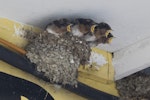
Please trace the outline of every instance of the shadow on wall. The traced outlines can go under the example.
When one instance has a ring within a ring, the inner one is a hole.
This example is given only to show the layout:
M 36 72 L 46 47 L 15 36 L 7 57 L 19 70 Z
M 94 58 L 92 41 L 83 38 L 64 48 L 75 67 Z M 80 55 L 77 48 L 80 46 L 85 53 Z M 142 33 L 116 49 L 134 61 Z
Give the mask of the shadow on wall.
M 71 20 L 75 19 L 76 18 L 85 18 L 92 19 L 97 22 L 101 22 L 105 21 L 103 22 L 108 22 L 107 19 L 106 20 L 104 16 L 106 16 L 106 12 L 104 11 L 100 13 L 99 11 L 91 11 L 87 9 L 88 10 L 80 11 L 75 11 L 69 10 L 71 11 L 67 10 L 65 13 L 65 11 L 57 12 L 53 14 L 48 15 L 50 14 L 48 14 L 43 17 L 39 19 L 37 20 L 39 21 L 32 20 L 29 22 L 34 23 L 32 24 L 42 28 L 45 28 L 47 24 L 49 24 L 51 21 L 62 18 L 67 18 Z M 97 15 L 99 16 L 94 16 Z M 97 17 L 100 16 L 102 17 Z

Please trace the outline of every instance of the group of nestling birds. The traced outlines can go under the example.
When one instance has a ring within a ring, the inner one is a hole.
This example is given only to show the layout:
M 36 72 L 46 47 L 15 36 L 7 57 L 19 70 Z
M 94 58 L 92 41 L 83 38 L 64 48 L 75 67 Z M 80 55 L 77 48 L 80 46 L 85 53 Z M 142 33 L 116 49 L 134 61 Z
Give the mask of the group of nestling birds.
M 75 36 L 80 37 L 84 39 L 91 47 L 96 46 L 99 44 L 110 44 L 114 36 L 113 36 L 111 32 L 112 30 L 110 26 L 106 23 L 102 22 L 101 23 L 97 23 L 95 22 L 91 19 L 78 18 L 72 21 L 71 21 L 67 19 L 63 18 L 61 19 L 52 21 L 51 23 L 46 26 L 46 31 L 49 33 L 53 34 L 58 37 L 67 33 L 72 33 L 74 37 Z

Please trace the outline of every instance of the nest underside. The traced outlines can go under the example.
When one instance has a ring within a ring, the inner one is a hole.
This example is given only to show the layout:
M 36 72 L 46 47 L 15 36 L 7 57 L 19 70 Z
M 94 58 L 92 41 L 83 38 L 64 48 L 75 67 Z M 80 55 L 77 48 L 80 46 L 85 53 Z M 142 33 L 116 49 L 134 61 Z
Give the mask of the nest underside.
M 91 50 L 88 44 L 82 39 L 78 37 L 74 36 L 70 33 L 64 35 L 60 37 L 57 37 L 52 34 L 45 32 L 39 33 L 41 34 L 33 33 L 30 31 L 26 31 L 27 33 L 25 37 L 26 38 L 28 39 L 29 43 L 25 48 L 25 49 L 27 52 L 26 56 L 30 59 L 31 62 L 36 64 L 36 70 L 39 72 L 44 73 L 44 76 L 48 78 L 51 83 L 60 83 L 64 85 L 68 84 L 71 85 L 77 85 L 77 70 L 81 62 L 84 64 L 85 63 L 89 60 Z

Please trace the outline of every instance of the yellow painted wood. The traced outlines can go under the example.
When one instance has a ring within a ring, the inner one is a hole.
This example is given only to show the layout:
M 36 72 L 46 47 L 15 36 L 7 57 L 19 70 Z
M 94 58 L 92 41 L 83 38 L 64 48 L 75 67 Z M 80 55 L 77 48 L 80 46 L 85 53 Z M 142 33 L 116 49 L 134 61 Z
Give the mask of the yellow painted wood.
M 4 40 L 8 40 L 7 41 L 12 43 L 18 46 L 23 48 L 27 43 L 27 40 L 19 36 L 18 33 L 22 28 L 31 30 L 35 32 L 39 32 L 42 30 L 36 27 L 34 27 L 27 25 L 16 22 L 5 18 L 1 18 L 0 16 L 0 37 L 4 39 Z
M 103 66 L 101 66 L 99 70 L 92 69 L 90 70 L 84 70 L 84 67 L 81 66 L 79 69 L 79 72 L 85 72 L 83 73 L 88 75 L 85 75 L 89 77 L 92 76 L 90 75 L 95 76 L 95 78 L 93 79 L 98 80 L 96 77 L 97 76 L 98 78 L 103 79 L 106 81 L 110 80 L 114 81 L 112 80 L 114 79 L 110 79 L 108 75 L 110 73 L 108 72 L 110 68 L 111 68 L 113 67 L 109 66 L 109 62 Z M 108 61 L 108 57 L 111 55 L 105 51 L 95 48 L 93 48 L 92 51 L 102 55 L 106 58 L 107 62 Z M 100 79 L 99 81 L 101 81 Z M 104 82 L 106 83 L 108 82 Z
M 96 52 L 103 55 L 106 59 L 109 62 L 100 68 L 99 70 L 91 69 L 86 69 L 82 66 L 80 66 L 78 71 L 79 73 L 78 77 L 78 81 L 87 85 L 98 90 L 108 93 L 113 95 L 118 96 L 118 93 L 115 87 L 114 76 L 114 69 L 112 65 L 112 55 L 108 52 L 95 48 L 93 48 L 92 51 Z M 66 98 L 76 98 L 75 100 L 83 100 L 86 98 L 83 98 L 68 91 L 63 89 L 58 90 L 57 93 L 52 84 L 45 83 L 45 82 L 36 78 L 31 75 L 17 69 L 9 65 L 4 63 L 5 62 L 0 62 L 0 71 L 2 71 L 4 72 L 12 75 L 18 77 L 28 80 L 39 85 L 48 91 L 53 97 L 58 98 L 55 100 L 62 100 L 59 98 L 61 98 L 65 97 L 66 99 L 64 100 L 70 100 Z M 41 29 L 40 29 L 30 26 L 18 23 L 5 18 L 0 18 L 0 38 L 4 39 L 22 48 L 27 44 L 27 40 L 17 35 L 17 29 L 23 28 L 27 29 L 31 29 L 36 32 L 41 32 Z M 78 99 L 75 97 L 81 98 L 82 99 Z M 15 72 L 14 74 L 14 70 Z M 22 74 L 23 73 L 25 74 Z
M 97 72 L 97 70 L 91 70 L 93 69 L 89 70 L 90 69 L 86 70 L 85 70 L 83 66 L 80 66 L 78 74 L 78 81 L 80 81 L 80 82 L 85 84 L 86 85 L 96 89 L 107 93 L 110 94 L 117 96 L 119 96 L 118 93 L 118 92 L 115 87 L 114 76 L 114 69 L 112 65 L 112 55 L 108 52 L 101 50 L 97 48 L 93 48 L 92 51 L 93 51 L 100 54 L 104 56 L 108 62 L 108 63 L 101 67 L 100 68 Z
M 10 65 L 2 61 L 0 61 L 0 72 L 6 73 L 10 75 L 14 75 L 13 76 L 21 78 L 27 80 L 36 84 L 40 86 L 44 89 L 49 93 L 50 93 L 55 100 L 70 100 L 71 97 L 71 100 L 87 100 L 87 99 L 71 92 L 62 88 L 58 89 L 54 87 L 54 85 L 48 83 L 30 74 L 25 72 Z
M 1 38 L 0 39 L 0 44 L 4 45 L 6 48 L 6 45 L 8 49 L 11 49 L 21 54 L 25 55 L 26 53 L 27 52 L 23 49 L 17 46 L 16 45 L 9 42 Z

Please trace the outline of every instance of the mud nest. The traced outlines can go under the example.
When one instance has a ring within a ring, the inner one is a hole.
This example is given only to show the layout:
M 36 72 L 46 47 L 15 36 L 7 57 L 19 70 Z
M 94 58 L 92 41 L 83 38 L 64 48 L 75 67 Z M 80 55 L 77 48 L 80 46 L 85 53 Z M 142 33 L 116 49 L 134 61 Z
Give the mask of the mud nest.
M 27 35 L 26 33 L 25 39 L 26 37 L 29 41 L 29 43 L 25 48 L 25 49 L 27 52 L 26 56 L 30 59 L 31 62 L 36 64 L 37 67 L 36 68 L 38 72 L 44 73 L 44 76 L 52 83 L 59 83 L 64 85 L 68 84 L 73 86 L 77 85 L 77 70 L 80 64 L 80 63 L 85 64 L 89 59 L 91 50 L 89 46 L 84 40 L 78 37 L 73 36 L 71 35 L 73 34 L 69 33 L 60 37 L 57 37 L 52 34 L 46 33 L 48 32 L 43 32 L 39 34 L 35 33 L 33 33 L 30 31 L 26 31 Z
M 119 80 L 116 82 L 117 88 L 119 92 L 120 96 L 120 100 L 150 100 L 150 75 L 144 74 L 146 73 L 139 72 L 137 73 L 136 73 L 130 76 L 123 79 Z

